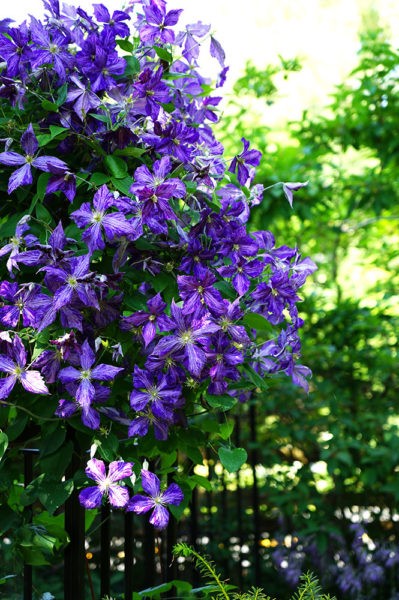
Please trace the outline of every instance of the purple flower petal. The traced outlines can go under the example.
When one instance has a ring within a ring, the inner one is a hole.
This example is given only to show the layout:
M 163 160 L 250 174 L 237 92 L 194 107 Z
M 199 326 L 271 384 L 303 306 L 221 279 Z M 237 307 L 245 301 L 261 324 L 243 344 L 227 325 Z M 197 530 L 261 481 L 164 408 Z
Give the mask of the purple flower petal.
M 15 375 L 13 375 L 0 380 L 0 399 L 2 400 L 8 397 L 15 385 L 17 379 Z
M 0 355 L 0 371 L 8 373 L 13 373 L 15 369 L 15 364 L 8 356 L 4 355 Z
M 76 392 L 76 400 L 82 407 L 86 407 L 90 406 L 95 396 L 95 389 L 91 382 L 87 379 L 82 379 L 82 380 Z
M 112 461 L 109 466 L 108 477 L 110 481 L 114 482 L 118 481 L 127 477 L 131 477 L 132 473 L 132 463 L 121 461 Z
M 120 372 L 124 370 L 123 368 L 104 364 L 100 364 L 93 369 L 91 373 L 92 378 L 101 381 L 112 381 Z
M 138 514 L 142 514 L 151 510 L 154 506 L 154 501 L 149 497 L 138 494 L 133 496 L 130 501 L 128 507 L 128 511 L 132 511 Z
M 129 501 L 129 492 L 127 488 L 115 485 L 109 487 L 108 494 L 110 504 L 116 508 L 121 508 L 127 505 Z
M 92 349 L 87 339 L 82 344 L 80 359 L 82 370 L 90 370 L 91 366 L 94 364 L 95 360 L 95 354 Z
M 14 190 L 23 185 L 28 185 L 33 182 L 33 178 L 31 170 L 31 165 L 27 163 L 21 167 L 11 174 L 8 184 L 8 194 L 11 194 Z
M 159 504 L 157 504 L 154 509 L 148 521 L 157 528 L 161 529 L 165 528 L 168 524 L 169 520 L 169 513 L 166 507 Z
M 159 496 L 160 492 L 160 481 L 158 477 L 154 474 L 147 470 L 142 469 L 141 473 L 142 483 L 143 490 L 151 496 L 155 497 Z
M 98 483 L 100 483 L 104 481 L 106 477 L 106 473 L 105 466 L 103 461 L 95 458 L 93 458 L 88 461 L 85 471 L 86 475 Z
M 79 494 L 79 500 L 81 504 L 87 509 L 92 509 L 97 508 L 101 506 L 102 498 L 102 494 L 98 487 L 93 486 L 82 490 Z
M 162 495 L 162 502 L 168 504 L 179 505 L 182 501 L 184 497 L 183 493 L 180 487 L 176 483 L 172 483 L 166 490 Z
M 8 151 L 10 152 L 4 152 L 0 153 L 0 164 L 4 164 L 10 166 L 20 166 L 25 164 L 26 162 L 26 158 L 22 155 L 12 151 Z
M 21 137 L 21 145 L 26 155 L 34 156 L 38 149 L 38 141 L 34 133 L 32 124 L 31 123 Z
M 25 390 L 32 393 L 41 394 L 49 394 L 49 391 L 42 376 L 39 371 L 34 370 L 30 371 L 29 370 L 23 372 L 20 377 L 21 383 Z

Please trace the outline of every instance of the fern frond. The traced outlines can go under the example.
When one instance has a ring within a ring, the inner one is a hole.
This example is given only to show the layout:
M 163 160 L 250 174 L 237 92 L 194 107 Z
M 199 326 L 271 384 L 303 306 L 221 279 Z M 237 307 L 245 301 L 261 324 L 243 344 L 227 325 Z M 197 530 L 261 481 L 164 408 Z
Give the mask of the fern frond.
M 270 596 L 266 595 L 262 589 L 253 587 L 247 592 L 234 594 L 232 600 L 273 600 Z
M 200 573 L 204 579 L 216 585 L 220 592 L 217 597 L 217 599 L 221 599 L 230 600 L 225 582 L 222 580 L 221 575 L 217 573 L 215 565 L 209 558 L 198 553 L 194 548 L 183 542 L 180 542 L 174 546 L 173 551 L 174 556 L 181 556 L 193 559 L 196 568 Z
M 298 589 L 290 599 L 291 600 L 336 600 L 335 598 L 328 595 L 323 594 L 319 582 L 318 578 L 313 574 L 310 571 L 301 575 L 300 578 L 301 584 Z

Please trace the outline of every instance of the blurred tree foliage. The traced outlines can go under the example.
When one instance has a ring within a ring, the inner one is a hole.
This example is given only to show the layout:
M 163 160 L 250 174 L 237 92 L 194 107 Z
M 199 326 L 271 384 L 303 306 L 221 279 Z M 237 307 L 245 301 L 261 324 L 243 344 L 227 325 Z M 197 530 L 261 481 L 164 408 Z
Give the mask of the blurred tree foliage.
M 292 211 L 284 199 L 279 185 L 268 189 L 263 202 L 254 213 L 253 229 L 267 229 L 270 222 L 278 244 L 296 244 L 318 264 L 319 269 L 307 289 L 302 311 L 305 321 L 303 360 L 313 370 L 313 386 L 308 398 L 283 379 L 262 399 L 263 415 L 260 425 L 259 451 L 266 470 L 261 492 L 265 510 L 278 512 L 281 532 L 314 535 L 321 550 L 326 552 L 332 536 L 338 533 L 349 539 L 349 521 L 361 518 L 363 508 L 371 537 L 398 542 L 399 466 L 399 381 L 398 377 L 399 213 L 399 53 L 393 48 L 381 29 L 362 35 L 358 65 L 345 82 L 335 88 L 330 105 L 317 112 L 311 110 L 304 112 L 301 122 L 287 123 L 284 131 L 276 131 L 266 123 L 271 104 L 279 102 L 279 81 L 298 69 L 298 60 L 285 61 L 261 71 L 249 64 L 244 75 L 235 85 L 234 94 L 222 121 L 224 143 L 233 157 L 239 150 L 231 144 L 241 134 L 263 153 L 263 166 L 257 181 L 267 187 L 281 181 L 309 181 L 309 186 L 296 194 Z

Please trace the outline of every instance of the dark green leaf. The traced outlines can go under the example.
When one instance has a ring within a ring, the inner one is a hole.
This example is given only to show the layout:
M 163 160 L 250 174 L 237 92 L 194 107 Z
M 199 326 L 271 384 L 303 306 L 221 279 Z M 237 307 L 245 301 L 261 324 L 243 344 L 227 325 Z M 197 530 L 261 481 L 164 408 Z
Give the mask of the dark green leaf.
M 114 155 L 108 155 L 104 158 L 104 162 L 107 168 L 113 177 L 117 179 L 122 179 L 126 177 L 128 168 L 126 163 L 123 159 L 118 157 Z
M 8 446 L 8 437 L 4 432 L 0 432 L 0 462 L 2 458 L 3 457 Z
M 238 471 L 241 467 L 247 460 L 247 453 L 245 449 L 241 448 L 237 448 L 223 447 L 223 446 L 219 448 L 218 453 L 221 462 L 225 469 L 230 472 L 234 472 Z
M 157 55 L 160 59 L 169 63 L 173 63 L 173 57 L 171 53 L 167 50 L 165 48 L 154 46 L 154 49 Z

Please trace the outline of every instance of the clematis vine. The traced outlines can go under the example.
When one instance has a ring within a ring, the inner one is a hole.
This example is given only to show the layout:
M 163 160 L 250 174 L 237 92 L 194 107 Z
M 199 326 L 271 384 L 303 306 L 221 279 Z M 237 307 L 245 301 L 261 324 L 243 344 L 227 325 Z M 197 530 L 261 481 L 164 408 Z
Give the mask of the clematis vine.
M 162 530 L 169 521 L 168 505 L 177 506 L 183 501 L 182 489 L 174 482 L 162 491 L 159 477 L 145 468 L 141 469 L 142 493 L 134 494 L 124 480 L 132 476 L 133 458 L 139 471 L 149 458 L 160 456 L 164 474 L 185 477 L 169 457 L 198 456 L 198 442 L 190 440 L 191 427 L 200 432 L 203 411 L 216 412 L 214 396 L 228 396 L 233 403 L 255 398 L 265 379 L 282 372 L 307 392 L 310 369 L 300 363 L 300 290 L 316 267 L 312 261 L 284 244 L 278 246 L 271 231 L 252 232 L 249 228 L 251 213 L 262 201 L 268 189 L 253 183 L 262 154 L 244 137 L 242 151 L 229 160 L 213 128 L 220 116 L 220 94 L 215 95 L 211 82 L 197 70 L 201 42 L 209 40 L 209 52 L 222 68 L 214 87 L 221 87 L 227 74 L 224 50 L 206 23 L 179 26 L 180 9 L 168 10 L 166 0 L 131 0 L 123 10 L 109 11 L 104 4 L 94 3 L 92 11 L 45 0 L 46 17 L 42 20 L 31 17 L 18 27 L 6 19 L 0 26 L 0 57 L 3 64 L 0 85 L 0 139 L 4 144 L 0 163 L 6 186 L 0 231 L 0 400 L 4 401 L 18 385 L 19 404 L 32 414 L 29 395 L 50 394 L 46 410 L 54 412 L 51 434 L 64 434 L 65 422 L 86 432 L 81 438 L 101 443 L 110 466 L 93 457 L 87 463 L 86 474 L 95 484 L 81 490 L 79 500 L 86 509 L 99 508 L 106 499 L 113 507 L 148 515 L 151 523 Z M 307 184 L 283 183 L 283 192 L 292 206 L 293 194 Z M 46 421 L 32 416 L 33 423 L 47 440 Z M 268 320 L 272 334 L 266 340 L 264 321 Z

